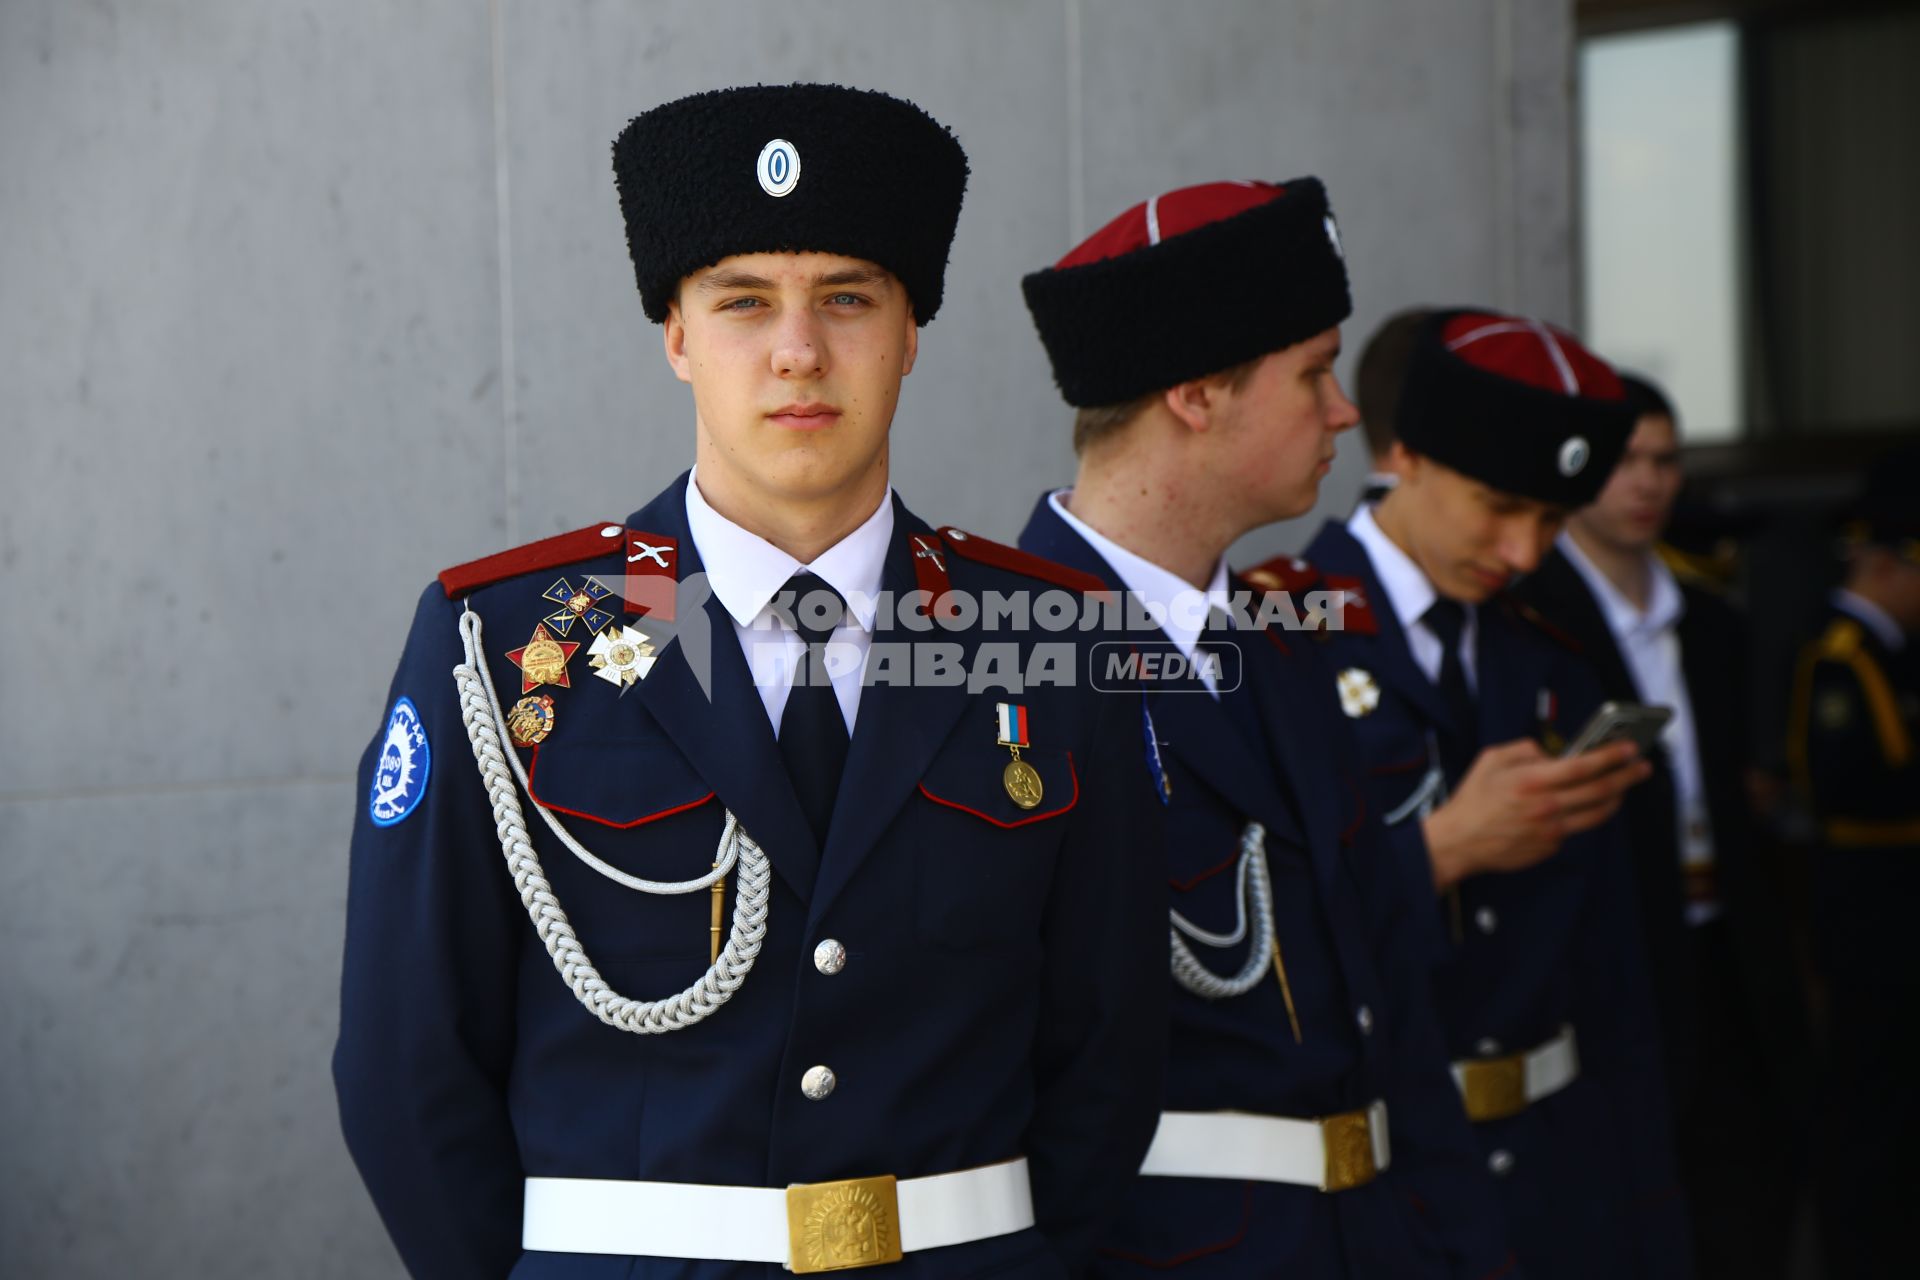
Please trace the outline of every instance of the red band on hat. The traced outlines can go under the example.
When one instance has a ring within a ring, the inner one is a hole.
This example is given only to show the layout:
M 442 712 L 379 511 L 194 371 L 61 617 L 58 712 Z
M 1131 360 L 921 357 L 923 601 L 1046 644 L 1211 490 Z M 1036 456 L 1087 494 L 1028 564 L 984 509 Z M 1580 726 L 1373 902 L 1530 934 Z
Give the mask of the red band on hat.
M 1285 187 L 1250 180 L 1207 183 L 1171 191 L 1128 209 L 1059 260 L 1057 270 L 1124 255 L 1272 201 L 1284 194 Z
M 1623 400 L 1626 391 L 1611 367 L 1588 351 L 1576 338 L 1561 330 L 1530 319 L 1466 311 L 1447 320 L 1440 333 L 1446 349 L 1466 363 L 1509 380 L 1559 394 L 1603 400 Z

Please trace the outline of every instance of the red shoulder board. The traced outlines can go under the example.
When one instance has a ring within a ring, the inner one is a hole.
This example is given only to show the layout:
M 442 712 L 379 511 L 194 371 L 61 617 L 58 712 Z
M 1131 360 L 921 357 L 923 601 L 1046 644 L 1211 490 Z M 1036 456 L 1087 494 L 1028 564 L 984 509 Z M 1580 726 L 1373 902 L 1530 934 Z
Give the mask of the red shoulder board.
M 1238 576 L 1251 585 L 1267 591 L 1301 592 L 1318 584 L 1322 577 L 1317 569 L 1304 559 L 1288 556 L 1279 556 L 1240 572 Z
M 1379 626 L 1362 581 L 1358 578 L 1327 574 L 1322 581 L 1327 590 L 1340 592 L 1343 600 L 1340 612 L 1343 629 L 1366 635 L 1378 635 Z
M 553 536 L 443 570 L 437 577 L 449 599 L 457 599 L 481 588 L 520 574 L 564 565 L 619 552 L 623 546 L 624 527 L 617 523 L 598 523 L 578 530 Z
M 1532 606 L 1508 594 L 1503 594 L 1500 598 L 1502 603 L 1513 615 L 1530 624 L 1563 648 L 1577 655 L 1583 653 L 1582 645 L 1574 636 L 1549 620 Z
M 672 621 L 677 574 L 677 539 L 635 531 L 616 523 L 599 523 L 446 569 L 438 577 L 447 598 L 456 599 L 511 577 L 611 555 L 621 555 L 626 563 L 620 587 L 626 611 Z
M 1106 584 L 1095 575 L 1065 566 L 1039 556 L 950 527 L 942 527 L 939 531 L 948 549 L 964 558 L 1045 581 L 1083 594 L 1106 591 Z

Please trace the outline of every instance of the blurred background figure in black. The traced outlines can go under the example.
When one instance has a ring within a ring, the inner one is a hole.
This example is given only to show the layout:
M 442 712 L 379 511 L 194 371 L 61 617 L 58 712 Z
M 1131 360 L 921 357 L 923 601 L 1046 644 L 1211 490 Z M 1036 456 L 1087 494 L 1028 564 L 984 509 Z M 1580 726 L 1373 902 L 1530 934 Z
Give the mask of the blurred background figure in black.
M 1398 438 L 1397 416 L 1413 339 L 1431 309 L 1417 307 L 1400 310 L 1383 321 L 1367 340 L 1358 364 L 1355 385 L 1362 430 L 1370 453 L 1370 465 L 1359 501 L 1363 505 L 1378 501 L 1397 481 L 1391 447 Z
M 1516 592 L 1577 640 L 1613 700 L 1668 706 L 1675 712 L 1654 752 L 1655 776 L 1627 796 L 1626 810 L 1651 976 L 1665 1039 L 1680 1171 L 1690 1203 L 1701 1279 L 1786 1277 L 1804 1142 L 1810 1057 L 1800 982 L 1794 966 L 1779 858 L 1750 807 L 1746 782 L 1750 742 L 1746 620 L 1718 588 L 1691 569 L 1696 558 L 1667 553 L 1661 544 L 1682 485 L 1676 415 L 1664 394 L 1645 379 L 1622 377 L 1639 416 L 1626 453 L 1597 500 L 1574 514 L 1540 568 Z
M 1910 934 L 1920 893 L 1920 629 L 1920 447 L 1906 447 L 1876 461 L 1845 534 L 1846 571 L 1818 631 L 1801 652 L 1789 710 L 1788 759 L 1797 794 L 1809 810 L 1817 829 L 1811 876 L 1816 954 L 1826 990 L 1828 1060 L 1820 1145 L 1820 1210 L 1829 1274 L 1851 1278 L 1913 1273 L 1907 1220 L 1920 1189 L 1913 1152 L 1920 1137 L 1920 1028 L 1920 952 Z

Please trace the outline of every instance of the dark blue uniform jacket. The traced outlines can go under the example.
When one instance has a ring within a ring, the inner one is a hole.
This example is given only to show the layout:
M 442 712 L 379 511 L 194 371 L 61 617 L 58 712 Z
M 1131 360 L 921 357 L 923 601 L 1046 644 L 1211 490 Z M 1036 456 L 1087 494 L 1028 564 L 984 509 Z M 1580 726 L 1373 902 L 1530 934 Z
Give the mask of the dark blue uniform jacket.
M 1169 785 L 1165 854 L 1174 907 L 1201 929 L 1226 934 L 1235 928 L 1239 837 L 1247 820 L 1263 822 L 1274 889 L 1276 931 L 1302 1033 L 1296 1044 L 1278 979 L 1272 974 L 1243 996 L 1211 1001 L 1174 988 L 1166 1106 L 1175 1111 L 1237 1111 L 1312 1119 L 1386 1101 L 1392 1151 L 1389 1171 L 1368 1185 L 1334 1193 L 1285 1184 L 1150 1177 L 1138 1179 L 1100 1253 L 1099 1274 L 1134 1277 L 1169 1268 L 1194 1276 L 1467 1277 L 1516 1275 L 1500 1208 L 1452 1083 L 1431 1008 L 1422 950 L 1429 901 L 1410 898 L 1366 798 L 1349 731 L 1334 705 L 1333 684 L 1311 635 L 1289 632 L 1238 636 L 1243 683 L 1221 697 L 1251 701 L 1267 740 L 1250 744 L 1226 707 L 1198 686 L 1154 693 L 1150 709 Z M 1121 577 L 1042 499 L 1020 538 L 1022 548 L 1097 575 L 1123 593 Z M 1214 973 L 1233 975 L 1247 958 L 1244 943 L 1232 949 L 1193 948 Z
M 520 1252 L 524 1175 L 772 1186 L 890 1173 L 905 1179 L 1029 1156 L 1039 1229 L 909 1255 L 874 1276 L 1054 1276 L 1080 1271 L 1148 1145 L 1160 1106 L 1165 1034 L 1165 909 L 1157 813 L 1143 756 L 1138 704 L 1064 687 L 1026 689 L 1032 763 L 1046 789 L 1037 809 L 1017 809 L 1001 783 L 1009 752 L 996 744 L 996 692 L 958 686 L 865 688 L 825 849 L 816 849 L 726 613 L 709 601 L 713 681 L 709 701 L 676 638 L 642 681 L 623 691 L 594 676 L 583 650 L 571 663 L 571 688 L 538 690 L 556 699 L 553 733 L 522 754 L 536 793 L 590 850 L 629 873 L 674 881 L 707 871 L 728 808 L 769 854 L 774 874 L 766 947 L 733 1001 L 692 1028 L 642 1037 L 597 1022 L 558 975 L 514 889 L 460 714 L 452 671 L 464 656 L 456 624 L 467 605 L 484 617 L 483 650 L 505 706 L 518 697 L 520 671 L 505 659 L 555 607 L 540 595 L 558 578 L 619 583 L 625 567 L 613 555 L 513 576 L 457 601 L 436 584 L 424 594 L 390 695 L 416 704 L 432 753 L 419 807 L 391 826 L 372 823 L 365 800 L 381 742 L 363 760 L 352 861 L 336 1082 L 346 1140 L 401 1255 L 421 1277 L 778 1276 L 780 1266 Z M 682 990 L 708 967 L 710 894 L 650 897 L 605 879 L 559 846 L 527 804 L 528 829 L 584 948 L 617 992 L 650 1000 Z M 701 568 L 684 520 L 684 477 L 628 520 L 628 528 L 678 540 L 682 581 Z M 1050 583 L 946 553 L 943 565 L 959 591 L 1051 590 Z M 939 539 L 899 504 L 883 586 L 904 596 L 916 587 L 911 535 Z M 839 1087 L 819 1102 L 802 1094 L 802 1074 L 818 1063 L 835 1071 Z M 845 970 L 829 977 L 812 960 L 826 938 L 845 944 Z M 930 636 L 975 651 L 984 634 L 977 628 Z
M 1456 1060 L 1526 1052 L 1573 1025 L 1581 1070 L 1574 1084 L 1513 1116 L 1473 1126 L 1502 1192 L 1521 1261 L 1535 1275 L 1551 1277 L 1665 1277 L 1691 1274 L 1691 1250 L 1673 1162 L 1657 1020 L 1645 971 L 1632 870 L 1620 817 L 1565 843 L 1556 855 L 1524 872 L 1473 876 L 1435 900 L 1419 816 L 1410 813 L 1390 828 L 1411 886 L 1428 885 L 1424 930 L 1432 957 L 1434 993 L 1449 1056 Z M 1377 708 L 1354 718 L 1375 810 L 1392 815 L 1407 804 L 1452 734 L 1468 760 L 1477 749 L 1523 738 L 1572 739 L 1600 701 L 1597 682 L 1580 656 L 1503 601 L 1480 606 L 1476 656 L 1478 724 L 1453 724 L 1438 688 L 1420 671 L 1366 552 L 1341 523 L 1329 523 L 1304 553 L 1318 571 L 1355 582 L 1376 630 L 1350 626 L 1327 632 L 1326 670 L 1367 672 L 1380 690 Z

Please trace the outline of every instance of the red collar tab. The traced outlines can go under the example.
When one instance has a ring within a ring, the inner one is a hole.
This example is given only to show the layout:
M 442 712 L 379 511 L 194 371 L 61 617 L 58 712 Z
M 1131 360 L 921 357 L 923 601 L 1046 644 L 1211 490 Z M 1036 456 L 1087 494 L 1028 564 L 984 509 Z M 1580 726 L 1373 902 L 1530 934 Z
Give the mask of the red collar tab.
M 1625 390 L 1614 370 L 1566 332 L 1533 319 L 1480 312 L 1462 312 L 1445 321 L 1440 336 L 1448 351 L 1468 365 L 1521 384 L 1567 396 L 1616 401 L 1625 398 Z
M 1379 625 L 1360 578 L 1327 574 L 1322 581 L 1326 589 L 1341 593 L 1342 603 L 1338 610 L 1343 629 L 1364 635 L 1378 635 Z
M 951 616 L 955 606 L 950 602 L 943 603 L 950 593 L 951 585 L 947 564 L 950 549 L 938 533 L 908 533 L 907 540 L 912 557 L 917 590 L 926 594 L 928 603 L 925 612 L 936 615 L 944 610 Z
M 1057 262 L 1056 269 L 1063 269 L 1121 256 L 1155 245 L 1168 238 L 1226 219 L 1283 196 L 1285 188 L 1257 181 L 1227 181 L 1208 183 L 1177 189 L 1132 207 L 1099 230 Z
M 615 553 L 622 545 L 621 540 L 626 531 L 621 524 L 597 523 L 574 531 L 557 535 L 446 569 L 437 576 L 448 599 L 458 599 L 482 588 L 518 575 L 562 566 Z
M 622 592 L 627 613 L 674 621 L 674 605 L 678 576 L 677 540 L 670 536 L 653 534 L 629 529 L 625 531 L 624 556 L 626 563 Z
M 1299 557 L 1279 556 L 1243 571 L 1238 575 L 1252 586 L 1268 591 L 1302 592 L 1312 588 L 1321 581 L 1321 574 L 1313 565 Z
M 947 548 L 962 558 L 1038 579 L 1085 595 L 1107 590 L 1105 583 L 1095 575 L 1065 566 L 1039 556 L 951 527 L 942 527 L 939 532 Z

